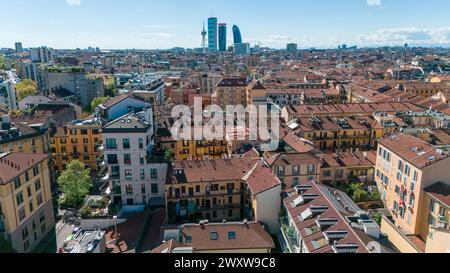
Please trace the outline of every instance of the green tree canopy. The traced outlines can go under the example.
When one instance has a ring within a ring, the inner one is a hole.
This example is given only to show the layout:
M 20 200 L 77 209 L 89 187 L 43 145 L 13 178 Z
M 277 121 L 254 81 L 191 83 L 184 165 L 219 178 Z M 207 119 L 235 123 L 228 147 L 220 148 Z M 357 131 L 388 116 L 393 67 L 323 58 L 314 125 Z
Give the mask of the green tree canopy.
M 75 208 L 82 204 L 85 198 L 93 186 L 91 180 L 88 169 L 86 169 L 83 163 L 77 160 L 74 160 L 68 164 L 66 169 L 61 175 L 58 179 L 58 184 L 59 188 L 63 194 L 59 201 L 60 205 L 66 207 Z
M 22 100 L 27 97 L 33 95 L 35 95 L 37 90 L 37 86 L 36 82 L 33 81 L 28 79 L 25 79 L 16 85 L 16 91 L 20 100 Z
M 109 97 L 98 97 L 94 98 L 91 102 L 91 111 L 94 111 L 98 105 L 99 105 L 105 102 L 109 99 L 111 98 Z
M 4 55 L 0 55 L 0 70 L 6 70 L 6 64 Z

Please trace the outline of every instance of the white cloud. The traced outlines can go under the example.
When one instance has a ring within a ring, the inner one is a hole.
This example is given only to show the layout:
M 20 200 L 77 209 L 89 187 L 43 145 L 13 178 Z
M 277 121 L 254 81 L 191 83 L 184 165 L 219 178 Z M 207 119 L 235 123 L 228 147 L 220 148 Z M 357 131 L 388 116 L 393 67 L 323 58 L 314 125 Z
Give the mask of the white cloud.
M 81 4 L 81 0 L 66 0 L 66 3 L 70 6 L 80 6 Z
M 368 5 L 371 6 L 381 6 L 382 2 L 381 0 L 366 0 Z
M 359 44 L 372 46 L 385 45 L 399 45 L 405 43 L 416 45 L 446 45 L 450 44 L 450 27 L 446 27 L 433 29 L 426 29 L 414 27 L 404 28 L 382 29 L 373 34 L 365 35 L 360 35 L 356 38 Z

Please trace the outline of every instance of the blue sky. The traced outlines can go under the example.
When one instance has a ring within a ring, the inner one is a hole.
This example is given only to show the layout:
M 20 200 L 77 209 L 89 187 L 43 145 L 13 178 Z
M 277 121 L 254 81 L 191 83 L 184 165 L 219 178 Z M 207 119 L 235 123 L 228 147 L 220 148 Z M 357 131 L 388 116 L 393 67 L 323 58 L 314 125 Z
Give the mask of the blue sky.
M 361 46 L 396 45 L 404 44 L 450 46 L 450 1 L 446 0 L 13 0 L 0 0 L 1 13 L 0 20 L 0 47 L 13 47 L 15 41 L 22 41 L 25 48 L 43 45 L 58 48 L 85 48 L 89 46 L 105 48 L 139 48 L 146 49 L 180 47 L 199 47 L 201 43 L 200 33 L 203 21 L 213 14 L 228 25 L 228 35 L 231 42 L 231 25 L 236 24 L 240 26 L 244 41 L 277 48 L 285 47 L 285 43 L 296 42 L 301 48 L 318 47 L 335 47 L 342 43 Z

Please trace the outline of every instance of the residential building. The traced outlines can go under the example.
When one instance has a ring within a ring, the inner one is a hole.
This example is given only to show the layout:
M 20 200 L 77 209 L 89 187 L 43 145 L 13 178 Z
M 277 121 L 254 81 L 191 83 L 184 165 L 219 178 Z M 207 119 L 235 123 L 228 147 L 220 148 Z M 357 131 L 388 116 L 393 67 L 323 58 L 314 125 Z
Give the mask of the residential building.
M 194 222 L 198 220 L 207 219 L 211 221 L 234 220 L 241 220 L 244 216 L 244 212 L 245 182 L 251 171 L 259 161 L 248 156 L 210 160 L 195 160 L 179 161 L 175 163 L 172 177 L 166 182 L 166 206 L 169 223 Z
M 31 49 L 31 54 L 30 52 L 32 62 L 35 63 L 46 63 L 44 64 L 52 63 L 54 60 L 54 54 L 52 49 L 45 47 L 38 47 L 40 48 L 35 48 Z
M 141 93 L 148 93 L 154 95 L 156 104 L 157 106 L 161 106 L 165 104 L 166 100 L 166 84 L 162 78 L 158 75 L 154 73 L 148 73 L 144 74 L 140 74 L 135 77 L 127 82 L 124 86 L 125 89 L 129 91 L 138 91 Z
M 104 121 L 109 122 L 117 119 L 131 112 L 135 112 L 135 113 L 154 108 L 152 104 L 144 99 L 137 97 L 133 92 L 129 92 L 110 99 L 105 102 L 97 107 L 96 112 Z
M 297 186 L 286 193 L 286 196 L 283 202 L 283 209 L 281 221 L 282 239 L 281 243 L 284 247 L 284 250 L 291 253 L 366 253 L 370 252 L 368 245 L 371 242 L 378 242 L 380 239 L 380 227 L 372 220 L 368 216 L 365 212 L 361 211 L 355 203 L 344 193 L 322 185 L 317 184 L 314 180 Z
M 263 162 L 256 166 L 246 181 L 246 200 L 248 220 L 249 218 L 259 223 L 262 223 L 267 226 L 267 231 L 271 234 L 277 234 L 280 228 L 278 219 L 279 217 L 280 208 L 278 204 L 281 204 L 282 183 L 275 175 L 269 167 Z
M 365 152 L 357 151 L 352 151 L 348 152 L 338 152 L 331 154 L 324 154 L 322 158 L 323 159 L 323 163 L 321 167 L 321 175 L 320 182 L 328 185 L 337 186 L 345 185 L 353 182 L 364 183 L 368 185 L 372 184 L 374 181 L 374 167 L 376 163 L 376 152 L 372 151 Z
M 164 204 L 164 188 L 166 180 L 168 165 L 165 159 L 157 157 L 153 154 L 155 135 L 155 125 L 153 122 L 152 110 L 148 109 L 144 112 L 134 113 L 130 113 L 108 123 L 102 127 L 105 162 L 108 168 L 108 174 L 107 178 L 110 183 L 110 189 L 114 204 L 122 205 L 122 209 L 132 208 L 137 206 L 144 207 L 148 205 L 153 206 Z
M 227 78 L 218 83 L 213 99 L 216 104 L 222 107 L 222 109 L 226 109 L 226 106 L 231 105 L 241 105 L 245 107 L 247 106 L 247 89 L 248 83 L 246 79 L 242 78 Z
M 5 77 L 0 76 L 0 104 L 7 105 L 8 109 L 12 110 L 17 109 L 17 98 L 16 93 L 15 86 L 18 81 L 17 77 L 13 72 L 9 71 L 5 76 Z
M 8 115 L 3 115 L 0 119 L 1 130 L 0 131 L 0 153 L 7 152 L 12 152 L 29 153 L 38 154 L 49 153 L 49 137 L 47 128 L 42 124 L 38 124 L 30 126 L 22 125 L 18 123 L 13 123 Z
M 152 253 L 248 253 L 270 253 L 275 246 L 273 240 L 269 234 L 260 223 L 247 221 L 239 222 L 211 223 L 202 220 L 199 224 L 186 224 L 174 229 L 164 229 L 163 244 L 152 250 Z
M 23 47 L 22 42 L 16 42 L 15 45 L 15 51 L 19 53 L 22 53 L 23 49 Z
M 22 253 L 31 252 L 53 228 L 55 224 L 53 208 L 48 155 L 39 153 L 34 154 L 24 153 L 0 153 L 0 236 L 3 236 L 12 246 L 16 251 Z
M 375 168 L 376 173 L 375 180 L 379 189 L 382 199 L 393 218 L 396 227 L 398 227 L 406 234 L 414 236 L 425 242 L 427 232 L 423 231 L 422 222 L 422 217 L 429 213 L 426 201 L 426 193 L 425 189 L 438 182 L 446 184 L 450 184 L 450 171 L 448 167 L 450 163 L 450 158 L 444 149 L 436 147 L 411 135 L 401 133 L 397 133 L 380 140 L 377 155 L 377 162 Z
M 102 154 L 99 148 L 101 147 L 103 139 L 101 131 L 102 127 L 101 120 L 94 118 L 81 120 L 75 120 L 71 122 L 64 127 L 58 127 L 56 133 L 51 138 L 51 151 L 54 162 L 54 171 L 63 171 L 66 165 L 73 160 L 78 160 L 86 165 L 85 166 L 93 171 L 98 170 L 100 157 Z
M 239 56 L 242 55 L 249 55 L 250 53 L 250 44 L 248 43 L 235 43 L 234 46 L 234 54 Z

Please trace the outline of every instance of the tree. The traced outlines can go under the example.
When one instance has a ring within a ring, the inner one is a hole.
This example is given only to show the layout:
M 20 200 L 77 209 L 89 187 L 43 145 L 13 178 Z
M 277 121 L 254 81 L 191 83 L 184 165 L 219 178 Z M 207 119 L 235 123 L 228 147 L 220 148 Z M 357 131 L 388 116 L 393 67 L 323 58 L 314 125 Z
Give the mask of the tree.
M 22 100 L 29 96 L 34 95 L 35 95 L 37 90 L 37 86 L 36 82 L 33 81 L 28 79 L 25 79 L 16 85 L 16 91 L 20 100 Z
M 107 77 L 109 78 L 105 79 L 105 95 L 107 96 L 114 97 L 117 93 L 117 89 L 115 83 L 114 77 Z
M 369 194 L 363 189 L 358 189 L 355 191 L 354 192 L 352 197 L 355 202 L 363 202 L 368 200 Z
M 166 149 L 164 153 L 164 158 L 167 160 L 171 160 L 173 158 L 174 154 L 171 149 L 167 148 Z
M 0 55 L 0 70 L 6 70 L 7 67 L 6 66 L 5 58 L 4 55 Z
M 83 203 L 85 198 L 93 186 L 89 174 L 89 170 L 85 168 L 84 164 L 77 160 L 73 160 L 75 161 L 70 162 L 65 170 L 58 179 L 58 184 L 59 188 L 63 194 L 59 201 L 60 205 L 71 208 L 76 208 Z
M 109 99 L 111 98 L 109 97 L 98 97 L 94 98 L 91 102 L 91 111 L 94 111 L 98 105 L 99 105 L 105 102 Z

